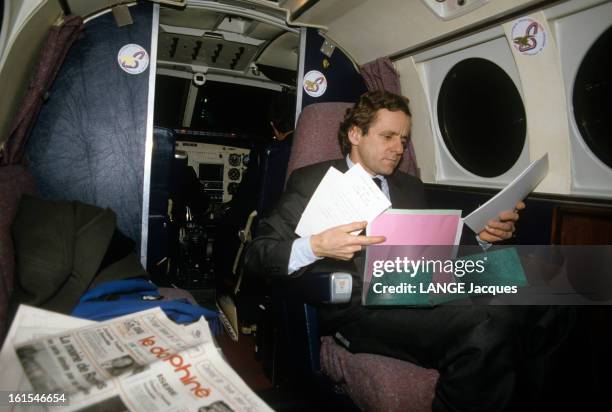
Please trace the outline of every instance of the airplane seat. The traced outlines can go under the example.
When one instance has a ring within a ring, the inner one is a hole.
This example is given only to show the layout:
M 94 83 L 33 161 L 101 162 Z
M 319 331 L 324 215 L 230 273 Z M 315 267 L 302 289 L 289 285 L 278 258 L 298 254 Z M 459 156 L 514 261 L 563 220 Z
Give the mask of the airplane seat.
M 151 167 L 148 234 L 147 270 L 155 280 L 166 284 L 161 275 L 165 272 L 164 258 L 169 256 L 169 227 L 168 204 L 170 197 L 170 185 L 172 162 L 175 150 L 175 137 L 172 130 L 155 126 L 153 134 L 153 144 L 155 148 L 152 156 Z
M 169 196 L 171 166 L 175 151 L 175 136 L 172 130 L 156 126 L 155 125 L 153 135 L 153 144 L 155 148 L 153 152 L 151 171 L 150 202 L 150 215 L 167 214 L 167 204 Z
M 286 177 L 292 144 L 292 142 L 283 141 L 278 143 L 270 143 L 264 149 L 261 164 L 261 168 L 262 184 L 260 188 L 258 204 L 257 205 L 257 211 L 260 217 L 267 216 L 274 207 L 282 194 Z
M 168 271 L 169 277 L 173 279 L 174 283 L 188 289 L 210 289 L 214 282 L 214 269 L 212 259 L 212 251 L 215 229 L 212 223 L 211 201 L 193 166 L 189 165 L 187 153 L 178 150 L 173 157 L 170 178 L 170 189 L 169 193 L 171 202 L 170 215 L 170 246 L 169 255 L 170 261 Z
M 193 167 L 188 165 L 188 157 L 186 153 L 181 151 L 177 151 L 172 158 L 170 171 L 169 190 L 169 197 L 172 201 L 172 206 L 170 212 L 171 217 L 181 223 L 185 221 L 188 207 L 193 218 L 203 220 L 210 204 L 210 199 L 199 180 L 196 172 Z
M 209 203 L 208 197 L 203 191 L 193 168 L 188 166 L 186 153 L 175 152 L 175 144 L 176 136 L 172 130 L 155 126 L 153 136 L 154 149 L 151 164 L 148 241 L 148 249 L 147 270 L 155 283 L 161 286 L 166 286 L 173 282 L 179 253 L 179 231 L 186 223 L 186 211 L 188 206 L 194 219 L 203 219 Z
M 253 145 L 248 156 L 248 165 L 239 184 L 230 201 L 224 205 L 225 210 L 217 222 L 217 231 L 213 247 L 213 261 L 215 269 L 218 291 L 225 292 L 232 287 L 236 280 L 234 276 L 233 264 L 241 243 L 238 234 L 243 227 L 251 212 L 256 209 L 259 202 L 259 193 L 262 182 L 261 165 L 263 148 L 259 145 Z
M 295 369 L 295 364 L 308 365 L 303 372 L 313 374 L 317 383 L 324 385 L 331 380 L 335 386 L 333 393 L 342 392 L 348 394 L 354 404 L 363 410 L 430 411 L 438 376 L 438 371 L 423 368 L 408 362 L 374 354 L 352 354 L 339 345 L 329 336 L 320 337 L 318 332 L 316 310 L 308 302 L 334 302 L 331 274 L 320 274 L 316 276 L 307 276 L 293 280 L 294 286 L 286 288 L 284 292 L 278 292 L 281 297 L 280 327 L 284 330 L 279 345 L 288 347 L 276 349 L 278 354 L 285 353 L 289 369 Z M 332 102 L 312 104 L 304 108 L 298 120 L 286 176 L 297 168 L 323 161 L 342 157 L 337 138 L 340 123 L 351 103 Z M 401 163 L 400 170 L 407 171 L 407 163 Z M 282 370 L 284 366 L 281 359 L 278 367 Z M 300 363 L 295 359 L 306 359 Z M 309 282 L 316 287 L 308 287 Z
M 248 168 L 238 190 L 231 201 L 233 205 L 229 212 L 224 218 L 225 225 L 218 238 L 219 242 L 215 248 L 217 256 L 216 263 L 221 269 L 220 273 L 226 275 L 228 281 L 223 284 L 219 285 L 218 292 L 227 293 L 230 284 L 237 308 L 240 315 L 240 320 L 243 325 L 248 327 L 259 323 L 261 328 L 266 322 L 261 319 L 259 307 L 265 304 L 266 287 L 259 282 L 242 276 L 242 261 L 245 248 L 252 238 L 254 230 L 260 218 L 267 216 L 276 204 L 283 192 L 291 145 L 290 141 L 268 143 L 251 150 Z
M 347 110 L 352 107 L 352 103 L 337 102 L 312 104 L 303 109 L 298 119 L 295 132 L 294 139 L 286 175 L 286 181 L 294 170 L 314 163 L 341 158 L 342 156 L 337 137 L 339 126 Z

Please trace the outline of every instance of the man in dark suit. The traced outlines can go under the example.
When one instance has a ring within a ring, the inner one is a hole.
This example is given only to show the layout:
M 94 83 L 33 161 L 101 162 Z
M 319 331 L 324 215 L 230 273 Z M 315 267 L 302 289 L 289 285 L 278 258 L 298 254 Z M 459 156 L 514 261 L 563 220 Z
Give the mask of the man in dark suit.
M 309 200 L 330 165 L 344 172 L 357 162 L 373 177 L 394 208 L 426 208 L 423 184 L 420 180 L 396 170 L 402 156 L 410 132 L 411 118 L 407 99 L 389 92 L 367 92 L 346 115 L 339 132 L 339 142 L 346 158 L 317 164 L 296 170 L 289 178 L 285 192 L 276 208 L 268 218 L 261 221 L 255 238 L 246 253 L 245 263 L 248 270 L 266 275 L 298 277 L 312 272 L 345 271 L 354 275 L 353 296 L 348 304 L 323 306 L 318 310 L 322 326 L 352 352 L 376 353 L 406 360 L 441 371 L 432 408 L 437 411 L 464 410 L 504 410 L 510 404 L 516 384 L 517 363 L 526 356 L 524 345 L 527 334 L 541 316 L 528 315 L 529 311 L 476 306 L 441 306 L 425 309 L 364 307 L 360 304 L 361 282 L 364 261 L 362 249 L 366 246 L 383 242 L 385 237 L 350 234 L 364 229 L 367 222 L 355 222 L 331 228 L 310 237 L 298 238 L 294 231 Z M 477 240 L 483 247 L 512 236 L 519 211 L 525 206 L 521 201 L 514 210 L 500 213 L 499 219 L 489 221 L 485 229 L 477 235 Z

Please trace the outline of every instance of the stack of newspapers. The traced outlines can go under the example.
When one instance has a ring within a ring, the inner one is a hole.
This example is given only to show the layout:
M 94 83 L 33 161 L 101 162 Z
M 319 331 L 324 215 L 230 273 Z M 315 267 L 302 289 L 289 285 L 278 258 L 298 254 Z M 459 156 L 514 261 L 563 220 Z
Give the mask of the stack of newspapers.
M 96 411 L 208 411 L 267 411 L 271 410 L 241 379 L 226 362 L 214 342 L 209 326 L 204 318 L 190 325 L 179 325 L 168 319 L 162 310 L 157 308 L 98 323 L 22 305 L 17 312 L 0 354 L 0 391 L 6 399 L 2 399 L 2 404 L 11 406 L 11 410 L 39 410 L 43 407 L 65 410 Z

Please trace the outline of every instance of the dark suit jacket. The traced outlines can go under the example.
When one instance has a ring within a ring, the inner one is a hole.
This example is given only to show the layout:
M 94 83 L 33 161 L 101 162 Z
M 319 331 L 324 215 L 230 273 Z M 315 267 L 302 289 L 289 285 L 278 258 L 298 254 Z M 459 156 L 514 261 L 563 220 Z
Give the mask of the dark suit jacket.
M 292 243 L 298 236 L 294 232 L 304 210 L 315 190 L 331 165 L 343 173 L 348 169 L 345 158 L 307 166 L 294 171 L 288 181 L 286 189 L 275 209 L 268 218 L 262 220 L 258 226 L 256 236 L 246 251 L 245 264 L 249 271 L 268 276 L 288 276 L 288 266 Z M 392 207 L 406 209 L 414 209 L 427 208 L 426 204 L 423 184 L 419 179 L 396 170 L 394 174 L 387 177 Z M 345 271 L 353 274 L 354 281 L 353 296 L 360 291 L 363 266 L 363 258 L 360 253 L 353 261 L 347 262 L 324 258 L 290 275 L 294 277 L 300 276 L 309 271 L 313 273 L 322 272 Z
M 12 299 L 14 306 L 24 303 L 63 313 L 70 313 L 78 302 L 81 296 L 89 287 L 102 282 L 147 275 L 134 253 L 121 254 L 118 260 L 110 258 L 115 252 L 108 254 L 110 242 L 115 239 L 116 220 L 115 213 L 109 209 L 104 209 L 74 201 L 51 201 L 25 195 L 21 200 L 12 228 L 15 245 L 18 284 Z

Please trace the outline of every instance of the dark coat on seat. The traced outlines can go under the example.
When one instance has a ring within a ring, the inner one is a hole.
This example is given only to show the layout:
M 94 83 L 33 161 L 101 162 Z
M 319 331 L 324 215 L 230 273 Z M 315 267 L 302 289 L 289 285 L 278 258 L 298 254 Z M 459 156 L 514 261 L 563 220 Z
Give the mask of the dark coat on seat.
M 95 283 L 145 275 L 146 273 L 135 255 L 130 253 L 101 268 L 104 261 L 116 227 L 116 218 L 113 211 L 77 202 L 53 202 L 26 195 L 22 197 L 12 228 L 15 245 L 17 286 L 12 304 L 23 303 L 65 313 L 69 313 L 86 290 Z

